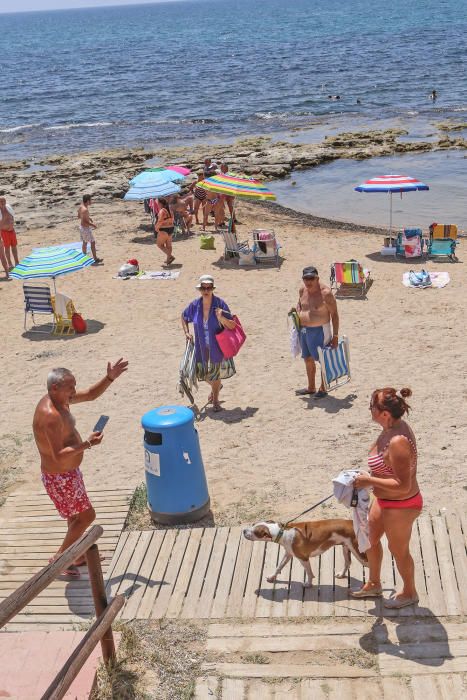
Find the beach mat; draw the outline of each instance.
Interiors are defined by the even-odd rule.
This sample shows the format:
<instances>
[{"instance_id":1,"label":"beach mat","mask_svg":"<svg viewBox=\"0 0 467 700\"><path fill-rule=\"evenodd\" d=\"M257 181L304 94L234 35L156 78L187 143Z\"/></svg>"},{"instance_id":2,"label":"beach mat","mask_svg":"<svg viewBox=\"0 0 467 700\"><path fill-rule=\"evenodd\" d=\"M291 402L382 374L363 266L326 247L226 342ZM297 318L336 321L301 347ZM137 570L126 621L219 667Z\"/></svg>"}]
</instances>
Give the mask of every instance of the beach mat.
<instances>
[{"instance_id":1,"label":"beach mat","mask_svg":"<svg viewBox=\"0 0 467 700\"><path fill-rule=\"evenodd\" d=\"M446 286L450 281L450 277L448 272L433 272L429 271L430 277L432 283L430 287L419 287L411 284L409 279L410 271L403 273L402 279L402 283L405 287L418 288L416 289L425 288L423 289L432 288L442 288Z\"/></svg>"}]
</instances>

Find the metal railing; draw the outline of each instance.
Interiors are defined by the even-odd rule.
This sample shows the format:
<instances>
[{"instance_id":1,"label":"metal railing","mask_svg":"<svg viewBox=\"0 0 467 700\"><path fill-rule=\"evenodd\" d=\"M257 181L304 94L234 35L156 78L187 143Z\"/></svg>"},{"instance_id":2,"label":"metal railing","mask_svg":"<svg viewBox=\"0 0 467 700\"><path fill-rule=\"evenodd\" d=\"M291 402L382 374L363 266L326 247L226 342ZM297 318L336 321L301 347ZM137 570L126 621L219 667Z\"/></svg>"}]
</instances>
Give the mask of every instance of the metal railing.
<instances>
[{"instance_id":1,"label":"metal railing","mask_svg":"<svg viewBox=\"0 0 467 700\"><path fill-rule=\"evenodd\" d=\"M96 620L42 696L41 700L60 700L64 696L86 661L100 640L104 664L108 665L116 656L114 640L111 625L125 602L124 596L118 595L108 604L99 553L96 543L103 533L102 526L94 525L91 529L57 558L46 566L0 603L0 629L5 625L76 560L85 555L87 563L96 615Z\"/></svg>"}]
</instances>

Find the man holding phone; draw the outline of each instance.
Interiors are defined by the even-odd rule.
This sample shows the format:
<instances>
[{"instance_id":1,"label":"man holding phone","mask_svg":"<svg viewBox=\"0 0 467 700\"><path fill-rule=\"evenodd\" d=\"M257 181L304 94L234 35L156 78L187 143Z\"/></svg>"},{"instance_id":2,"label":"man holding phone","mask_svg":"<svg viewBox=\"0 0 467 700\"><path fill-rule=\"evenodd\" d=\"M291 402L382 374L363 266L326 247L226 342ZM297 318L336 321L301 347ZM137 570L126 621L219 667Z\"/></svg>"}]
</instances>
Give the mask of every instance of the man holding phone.
<instances>
[{"instance_id":1,"label":"man holding phone","mask_svg":"<svg viewBox=\"0 0 467 700\"><path fill-rule=\"evenodd\" d=\"M65 538L55 557L62 553L82 535L95 518L95 512L87 495L80 467L84 452L100 444L103 438L102 430L92 432L84 442L75 426L75 421L70 411L70 404L92 401L101 396L116 378L128 369L128 362L121 358L114 364L108 363L105 377L85 391L77 391L75 378L70 370L63 368L52 369L47 378L47 394L41 399L36 408L33 421L33 431L41 459L42 480L45 488L61 517L67 520L68 528ZM77 567L85 563L84 557L62 573L76 578L80 575Z\"/></svg>"}]
</instances>

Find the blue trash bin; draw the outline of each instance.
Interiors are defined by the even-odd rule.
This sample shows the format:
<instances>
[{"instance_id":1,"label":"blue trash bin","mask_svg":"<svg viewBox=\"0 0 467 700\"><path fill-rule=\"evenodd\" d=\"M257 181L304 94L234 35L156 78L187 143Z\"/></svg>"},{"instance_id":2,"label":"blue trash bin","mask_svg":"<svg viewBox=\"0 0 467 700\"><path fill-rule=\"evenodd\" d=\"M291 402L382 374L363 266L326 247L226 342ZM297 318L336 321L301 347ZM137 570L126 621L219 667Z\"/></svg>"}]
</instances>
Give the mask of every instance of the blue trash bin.
<instances>
[{"instance_id":1,"label":"blue trash bin","mask_svg":"<svg viewBox=\"0 0 467 700\"><path fill-rule=\"evenodd\" d=\"M141 421L144 432L145 467L148 507L153 521L165 524L187 523L198 520L210 510L210 501L197 431L194 425L194 413L186 407L173 405L160 407L149 411L143 416Z\"/></svg>"}]
</instances>

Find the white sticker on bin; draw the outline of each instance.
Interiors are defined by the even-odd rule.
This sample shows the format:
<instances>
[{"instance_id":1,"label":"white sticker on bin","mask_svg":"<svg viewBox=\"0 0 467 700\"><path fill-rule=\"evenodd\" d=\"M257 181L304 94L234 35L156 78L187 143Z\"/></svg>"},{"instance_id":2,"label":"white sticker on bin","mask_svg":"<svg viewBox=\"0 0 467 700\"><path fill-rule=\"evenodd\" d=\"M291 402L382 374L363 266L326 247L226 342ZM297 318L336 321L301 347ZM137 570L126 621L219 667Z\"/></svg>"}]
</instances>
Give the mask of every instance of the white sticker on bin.
<instances>
[{"instance_id":1,"label":"white sticker on bin","mask_svg":"<svg viewBox=\"0 0 467 700\"><path fill-rule=\"evenodd\" d=\"M151 474L156 476L160 476L160 459L159 454L151 452L145 448L145 470Z\"/></svg>"}]
</instances>

